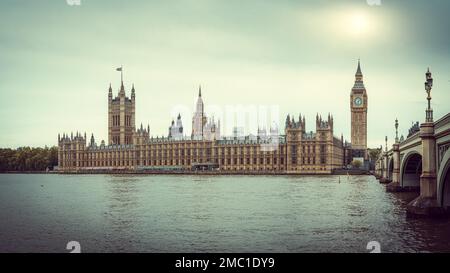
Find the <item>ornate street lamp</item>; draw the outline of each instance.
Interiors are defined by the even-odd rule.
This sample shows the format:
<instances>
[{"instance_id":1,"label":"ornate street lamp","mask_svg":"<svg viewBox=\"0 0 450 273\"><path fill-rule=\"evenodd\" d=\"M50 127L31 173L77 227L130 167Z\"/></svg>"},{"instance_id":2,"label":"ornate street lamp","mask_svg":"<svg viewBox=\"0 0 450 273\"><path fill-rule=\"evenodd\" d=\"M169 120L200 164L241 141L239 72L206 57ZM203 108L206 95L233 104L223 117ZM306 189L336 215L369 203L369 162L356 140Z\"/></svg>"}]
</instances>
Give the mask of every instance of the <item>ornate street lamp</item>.
<instances>
[{"instance_id":1,"label":"ornate street lamp","mask_svg":"<svg viewBox=\"0 0 450 273\"><path fill-rule=\"evenodd\" d=\"M398 120L396 117L395 124L396 133L395 142L398 143L399 142L398 135L398 127L399 123L398 125Z\"/></svg>"},{"instance_id":2,"label":"ornate street lamp","mask_svg":"<svg viewBox=\"0 0 450 273\"><path fill-rule=\"evenodd\" d=\"M431 91L433 84L433 78L431 77L431 73L428 67L428 69L425 75L426 75L426 80L424 84L425 86L426 94L427 92L428 107L426 111L426 122L433 122L433 111L431 108Z\"/></svg>"},{"instance_id":3,"label":"ornate street lamp","mask_svg":"<svg viewBox=\"0 0 450 273\"><path fill-rule=\"evenodd\" d=\"M386 135L385 138L385 145L386 143L385 148L386 154L388 150L387 145L387 141L388 139Z\"/></svg>"}]
</instances>

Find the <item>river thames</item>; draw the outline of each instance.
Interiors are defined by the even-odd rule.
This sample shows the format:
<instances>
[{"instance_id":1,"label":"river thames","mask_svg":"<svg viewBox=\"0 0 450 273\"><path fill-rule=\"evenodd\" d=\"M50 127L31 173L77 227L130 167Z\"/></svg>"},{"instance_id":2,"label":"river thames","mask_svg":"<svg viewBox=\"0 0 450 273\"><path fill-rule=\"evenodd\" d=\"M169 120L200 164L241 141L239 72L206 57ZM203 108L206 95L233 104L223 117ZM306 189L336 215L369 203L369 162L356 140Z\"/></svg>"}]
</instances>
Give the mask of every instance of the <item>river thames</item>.
<instances>
[{"instance_id":1,"label":"river thames","mask_svg":"<svg viewBox=\"0 0 450 273\"><path fill-rule=\"evenodd\" d=\"M68 175L46 174L0 174L0 252L68 252L65 245L70 241L80 242L82 252L369 252L366 248L368 241L379 241L382 252L450 252L450 220L435 220L413 219L406 216L406 204L418 194L414 193L386 193L384 187L372 176L195 176L169 175Z\"/></svg>"}]
</instances>

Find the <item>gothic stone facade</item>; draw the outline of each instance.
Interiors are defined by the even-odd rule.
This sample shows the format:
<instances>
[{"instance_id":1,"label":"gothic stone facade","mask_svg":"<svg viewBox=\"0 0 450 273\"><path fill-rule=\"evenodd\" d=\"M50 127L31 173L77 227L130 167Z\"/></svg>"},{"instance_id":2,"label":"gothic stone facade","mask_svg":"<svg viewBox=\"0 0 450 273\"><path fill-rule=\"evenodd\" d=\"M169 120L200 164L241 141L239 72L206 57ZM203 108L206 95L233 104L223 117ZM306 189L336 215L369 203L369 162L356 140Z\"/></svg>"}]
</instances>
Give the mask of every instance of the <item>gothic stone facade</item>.
<instances>
[{"instance_id":1,"label":"gothic stone facade","mask_svg":"<svg viewBox=\"0 0 450 273\"><path fill-rule=\"evenodd\" d=\"M243 140L229 139L224 139L212 141L202 140L170 140L166 138L150 138L147 130L142 128L138 129L133 136L133 144L114 145L96 144L93 136L88 144L85 137L78 134L70 136L65 135L59 139L59 171L70 172L121 170L140 171L151 170L168 171L173 170L190 171L194 169L212 167L220 172L229 173L249 173L330 174L335 169L341 168L343 163L343 150L342 141L333 136L332 118L325 122L318 118L316 133L304 132L304 121L300 125L293 120L285 130L286 134L275 138L251 140L247 138Z\"/></svg>"},{"instance_id":2,"label":"gothic stone facade","mask_svg":"<svg viewBox=\"0 0 450 273\"><path fill-rule=\"evenodd\" d=\"M358 66L357 71L355 75L355 82L350 95L351 121L351 139L352 157L359 158L368 159L367 148L367 119L368 101L367 92L364 85L363 80L363 75L360 67L360 63L358 60Z\"/></svg>"},{"instance_id":3,"label":"gothic stone facade","mask_svg":"<svg viewBox=\"0 0 450 273\"><path fill-rule=\"evenodd\" d=\"M130 171L134 172L157 171L172 171L189 172L195 170L214 170L220 173L263 173L286 174L330 174L335 169L340 169L347 163L346 154L347 150L342 138L335 137L333 133L333 118L330 114L326 120L316 115L316 132L306 132L305 117L299 116L298 121L288 115L286 121L284 134L263 138L205 138L201 133L204 122L203 103L198 103L193 123L201 125L193 128L193 135L188 139L184 138L180 139L151 137L149 127L135 130L135 90L133 85L130 100L125 94L125 89L122 82L118 96L113 99L111 86L108 95L108 145L103 141L97 146L93 134L88 144L86 134L58 135L58 169L62 172ZM362 81L362 74L358 63L355 85L351 93L352 133L353 148L361 152L362 157L366 157L367 133L366 127L367 97ZM200 121L196 122L195 117Z\"/></svg>"}]
</instances>

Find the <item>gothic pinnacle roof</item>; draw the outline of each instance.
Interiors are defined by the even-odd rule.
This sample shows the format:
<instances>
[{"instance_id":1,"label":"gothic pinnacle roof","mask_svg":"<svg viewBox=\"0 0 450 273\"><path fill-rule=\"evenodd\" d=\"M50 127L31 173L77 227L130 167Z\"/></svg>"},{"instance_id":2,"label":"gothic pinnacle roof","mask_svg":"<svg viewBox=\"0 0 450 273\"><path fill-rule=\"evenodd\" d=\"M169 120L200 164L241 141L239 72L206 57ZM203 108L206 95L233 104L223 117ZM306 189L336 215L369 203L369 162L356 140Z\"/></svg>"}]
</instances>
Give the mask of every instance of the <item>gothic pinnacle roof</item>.
<instances>
[{"instance_id":1,"label":"gothic pinnacle roof","mask_svg":"<svg viewBox=\"0 0 450 273\"><path fill-rule=\"evenodd\" d=\"M354 89L365 89L365 87L363 81L363 76L360 65L360 61L358 58L358 65L357 70L355 74L355 82L353 88Z\"/></svg>"},{"instance_id":2,"label":"gothic pinnacle roof","mask_svg":"<svg viewBox=\"0 0 450 273\"><path fill-rule=\"evenodd\" d=\"M357 71L355 75L359 76L363 76L362 75L360 64L360 61L358 58L358 64Z\"/></svg>"}]
</instances>

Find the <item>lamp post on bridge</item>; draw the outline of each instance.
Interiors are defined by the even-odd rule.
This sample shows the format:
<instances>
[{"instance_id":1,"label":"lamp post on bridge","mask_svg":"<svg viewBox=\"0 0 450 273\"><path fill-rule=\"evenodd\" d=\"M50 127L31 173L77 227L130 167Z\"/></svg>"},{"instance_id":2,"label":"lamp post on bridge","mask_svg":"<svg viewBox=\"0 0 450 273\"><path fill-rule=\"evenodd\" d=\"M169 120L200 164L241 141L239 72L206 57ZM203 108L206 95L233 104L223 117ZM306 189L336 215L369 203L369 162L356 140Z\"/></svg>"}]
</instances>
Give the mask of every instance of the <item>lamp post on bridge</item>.
<instances>
[{"instance_id":1,"label":"lamp post on bridge","mask_svg":"<svg viewBox=\"0 0 450 273\"><path fill-rule=\"evenodd\" d=\"M382 178L380 179L380 183L389 183L389 179L388 158L388 151L387 140L387 136L385 136L385 150L382 163L384 168L383 169Z\"/></svg>"},{"instance_id":2,"label":"lamp post on bridge","mask_svg":"<svg viewBox=\"0 0 450 273\"><path fill-rule=\"evenodd\" d=\"M378 163L379 171L378 178L381 180L383 177L383 145L380 145L380 153L378 155Z\"/></svg>"},{"instance_id":3,"label":"lamp post on bridge","mask_svg":"<svg viewBox=\"0 0 450 273\"><path fill-rule=\"evenodd\" d=\"M403 190L400 184L400 151L399 147L400 147L398 136L398 120L396 117L395 124L395 128L396 132L395 137L395 142L393 145L393 168L392 183L391 183L386 187L386 191L389 192L396 192L401 191Z\"/></svg>"},{"instance_id":4,"label":"lamp post on bridge","mask_svg":"<svg viewBox=\"0 0 450 273\"><path fill-rule=\"evenodd\" d=\"M395 124L396 134L395 139L395 143L398 143L399 142L398 133L398 124L399 126L398 121L398 120L396 117Z\"/></svg>"},{"instance_id":5,"label":"lamp post on bridge","mask_svg":"<svg viewBox=\"0 0 450 273\"><path fill-rule=\"evenodd\" d=\"M442 206L437 202L436 155L436 146L435 131L433 119L433 111L431 107L431 91L433 84L433 79L429 67L426 73L425 72L426 80L424 84L427 95L427 105L425 122L420 125L419 137L421 138L422 154L422 172L420 178L420 196L407 205L407 212L410 214L424 216L431 216L440 215L444 213Z\"/></svg>"},{"instance_id":6,"label":"lamp post on bridge","mask_svg":"<svg viewBox=\"0 0 450 273\"><path fill-rule=\"evenodd\" d=\"M386 135L385 138L385 151L387 154L388 151L387 145L388 147L387 142L388 139Z\"/></svg>"},{"instance_id":7,"label":"lamp post on bridge","mask_svg":"<svg viewBox=\"0 0 450 273\"><path fill-rule=\"evenodd\" d=\"M430 72L429 67L428 69L425 75L426 75L426 80L424 84L427 95L428 107L426 110L426 122L433 122L433 111L431 107L431 91L433 84L433 79Z\"/></svg>"}]
</instances>

